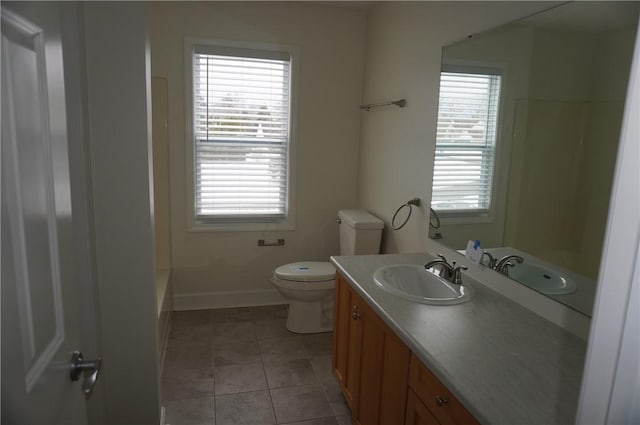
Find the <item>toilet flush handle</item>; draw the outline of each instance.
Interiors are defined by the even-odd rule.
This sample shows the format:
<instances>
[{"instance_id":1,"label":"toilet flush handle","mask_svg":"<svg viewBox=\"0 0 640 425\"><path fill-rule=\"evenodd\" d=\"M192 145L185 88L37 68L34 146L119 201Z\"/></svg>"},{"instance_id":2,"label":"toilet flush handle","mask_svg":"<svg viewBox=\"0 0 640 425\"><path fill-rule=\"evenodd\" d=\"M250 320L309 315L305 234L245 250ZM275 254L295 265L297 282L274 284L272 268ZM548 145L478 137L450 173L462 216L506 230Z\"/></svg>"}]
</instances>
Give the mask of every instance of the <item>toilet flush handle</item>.
<instances>
[{"instance_id":1,"label":"toilet flush handle","mask_svg":"<svg viewBox=\"0 0 640 425\"><path fill-rule=\"evenodd\" d=\"M339 224L341 224L342 221L339 217L335 219L335 222Z\"/></svg>"}]
</instances>

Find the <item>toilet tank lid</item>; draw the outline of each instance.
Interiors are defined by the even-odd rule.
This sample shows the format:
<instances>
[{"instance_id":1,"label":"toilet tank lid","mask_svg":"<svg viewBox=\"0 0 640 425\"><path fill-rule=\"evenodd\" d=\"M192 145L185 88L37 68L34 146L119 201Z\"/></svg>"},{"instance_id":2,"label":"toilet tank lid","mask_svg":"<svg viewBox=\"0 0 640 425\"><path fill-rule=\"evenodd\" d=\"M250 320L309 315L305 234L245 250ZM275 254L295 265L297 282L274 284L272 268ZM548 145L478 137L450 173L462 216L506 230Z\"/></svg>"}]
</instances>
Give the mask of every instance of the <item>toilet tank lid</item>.
<instances>
[{"instance_id":1,"label":"toilet tank lid","mask_svg":"<svg viewBox=\"0 0 640 425\"><path fill-rule=\"evenodd\" d=\"M330 280L335 278L335 268L330 262L299 262L297 263L292 263L281 266L275 269L274 274L281 279L295 281L302 281L313 282Z\"/></svg>"},{"instance_id":2,"label":"toilet tank lid","mask_svg":"<svg viewBox=\"0 0 640 425\"><path fill-rule=\"evenodd\" d=\"M340 210L338 214L341 221L352 227L358 229L382 229L384 226L384 222L371 214L365 210L357 209L352 210Z\"/></svg>"}]
</instances>

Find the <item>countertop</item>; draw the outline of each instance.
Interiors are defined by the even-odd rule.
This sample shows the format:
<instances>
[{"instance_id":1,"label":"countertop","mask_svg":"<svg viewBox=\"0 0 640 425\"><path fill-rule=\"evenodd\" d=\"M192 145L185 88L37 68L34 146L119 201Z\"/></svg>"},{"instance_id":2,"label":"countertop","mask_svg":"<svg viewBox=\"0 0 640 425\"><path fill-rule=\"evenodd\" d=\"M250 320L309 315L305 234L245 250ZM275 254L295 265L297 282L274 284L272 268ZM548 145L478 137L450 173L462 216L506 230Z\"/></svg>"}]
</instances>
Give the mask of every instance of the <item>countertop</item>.
<instances>
[{"instance_id":1,"label":"countertop","mask_svg":"<svg viewBox=\"0 0 640 425\"><path fill-rule=\"evenodd\" d=\"M490 248L486 250L494 254L494 257L498 258L508 254L516 254L524 258L526 262L537 264L558 272L573 280L576 284L578 289L573 293L553 295L555 294L545 294L549 297L573 309L590 317L592 316L597 284L595 280L579 274L573 271L541 259L512 247L501 247L499 248Z\"/></svg>"},{"instance_id":2,"label":"countertop","mask_svg":"<svg viewBox=\"0 0 640 425\"><path fill-rule=\"evenodd\" d=\"M351 285L398 335L416 355L482 424L574 424L586 349L586 342L496 292L465 276L463 282L473 287L475 294L470 302L449 306L426 305L408 301L384 291L373 280L373 272L380 267L393 264L423 264L433 258L427 254L399 254L393 255L339 256L331 257L331 261Z\"/></svg>"}]
</instances>

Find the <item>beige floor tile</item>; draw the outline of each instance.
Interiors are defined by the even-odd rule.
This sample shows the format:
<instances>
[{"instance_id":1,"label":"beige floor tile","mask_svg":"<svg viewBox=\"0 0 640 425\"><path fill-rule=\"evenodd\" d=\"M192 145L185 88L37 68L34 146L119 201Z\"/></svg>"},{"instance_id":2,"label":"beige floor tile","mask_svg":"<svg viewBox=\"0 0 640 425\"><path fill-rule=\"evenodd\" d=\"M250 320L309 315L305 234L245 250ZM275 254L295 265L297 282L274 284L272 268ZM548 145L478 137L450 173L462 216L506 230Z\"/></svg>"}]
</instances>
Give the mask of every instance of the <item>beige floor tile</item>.
<instances>
[{"instance_id":1,"label":"beige floor tile","mask_svg":"<svg viewBox=\"0 0 640 425\"><path fill-rule=\"evenodd\" d=\"M190 425L213 424L215 416L214 400L213 397L198 398L181 400L169 401L165 403L166 411L166 423L173 425Z\"/></svg>"},{"instance_id":2,"label":"beige floor tile","mask_svg":"<svg viewBox=\"0 0 640 425\"><path fill-rule=\"evenodd\" d=\"M321 386L300 386L298 387L290 387L270 390L276 417L279 423L293 422L325 417L331 410Z\"/></svg>"},{"instance_id":3,"label":"beige floor tile","mask_svg":"<svg viewBox=\"0 0 640 425\"><path fill-rule=\"evenodd\" d=\"M165 375L173 375L185 370L199 370L203 372L210 370L212 366L212 348L210 344L208 345L172 345L167 348L164 367Z\"/></svg>"},{"instance_id":4,"label":"beige floor tile","mask_svg":"<svg viewBox=\"0 0 640 425\"><path fill-rule=\"evenodd\" d=\"M351 423L350 413L333 375L331 365L332 333L301 335L286 330L287 305L180 312L174 312L162 383L163 404L167 407L167 423L174 425L188 425L215 424L221 425L256 424L264 425L277 423L293 425L342 425Z\"/></svg>"},{"instance_id":5,"label":"beige floor tile","mask_svg":"<svg viewBox=\"0 0 640 425\"><path fill-rule=\"evenodd\" d=\"M257 391L253 392L224 395L215 397L216 415L215 421L217 425L257 425L276 424L270 397L268 391Z\"/></svg>"},{"instance_id":6,"label":"beige floor tile","mask_svg":"<svg viewBox=\"0 0 640 425\"><path fill-rule=\"evenodd\" d=\"M303 421L297 422L290 422L285 425L339 425L336 418L332 416L329 417L321 418L320 418Z\"/></svg>"},{"instance_id":7,"label":"beige floor tile","mask_svg":"<svg viewBox=\"0 0 640 425\"><path fill-rule=\"evenodd\" d=\"M271 305L269 306L263 306L251 307L251 316L254 321L274 319L286 319L288 312L288 305Z\"/></svg>"},{"instance_id":8,"label":"beige floor tile","mask_svg":"<svg viewBox=\"0 0 640 425\"><path fill-rule=\"evenodd\" d=\"M264 340L259 342L260 353L261 353L263 362L290 360L301 359L307 359L307 354L302 342L302 338L299 336L292 336L290 337Z\"/></svg>"},{"instance_id":9,"label":"beige floor tile","mask_svg":"<svg viewBox=\"0 0 640 425\"><path fill-rule=\"evenodd\" d=\"M330 405L334 415L339 416L350 415L351 412L344 398L340 397L340 398L334 401L330 401Z\"/></svg>"},{"instance_id":10,"label":"beige floor tile","mask_svg":"<svg viewBox=\"0 0 640 425\"><path fill-rule=\"evenodd\" d=\"M238 341L256 340L256 330L253 322L244 322L234 322L214 323L212 327L213 342L214 344Z\"/></svg>"},{"instance_id":11,"label":"beige floor tile","mask_svg":"<svg viewBox=\"0 0 640 425\"><path fill-rule=\"evenodd\" d=\"M268 384L271 389L276 388L297 386L310 385L318 385L319 383L308 359L299 359L295 360L290 360L266 362L264 364L265 373L267 377Z\"/></svg>"},{"instance_id":12,"label":"beige floor tile","mask_svg":"<svg viewBox=\"0 0 640 425\"><path fill-rule=\"evenodd\" d=\"M255 364L235 365L223 366L214 368L215 395L229 394L233 393L248 392L266 389L267 383L262 363Z\"/></svg>"},{"instance_id":13,"label":"beige floor tile","mask_svg":"<svg viewBox=\"0 0 640 425\"><path fill-rule=\"evenodd\" d=\"M338 425L350 425L352 424L351 415L349 414L350 415L345 415L337 416L336 419L338 423Z\"/></svg>"},{"instance_id":14,"label":"beige floor tile","mask_svg":"<svg viewBox=\"0 0 640 425\"><path fill-rule=\"evenodd\" d=\"M212 328L210 324L180 324L176 325L172 324L168 340L168 346L201 345L210 345L212 340Z\"/></svg>"},{"instance_id":15,"label":"beige floor tile","mask_svg":"<svg viewBox=\"0 0 640 425\"><path fill-rule=\"evenodd\" d=\"M255 326L257 337L259 341L264 341L272 339L279 339L296 336L297 334L291 332L286 329L286 319L269 319L265 320L259 320L255 321Z\"/></svg>"},{"instance_id":16,"label":"beige floor tile","mask_svg":"<svg viewBox=\"0 0 640 425\"><path fill-rule=\"evenodd\" d=\"M332 357L330 353L329 355L317 356L310 359L311 364L316 374L321 381L329 380L336 381L333 374L332 363Z\"/></svg>"},{"instance_id":17,"label":"beige floor tile","mask_svg":"<svg viewBox=\"0 0 640 425\"><path fill-rule=\"evenodd\" d=\"M188 370L177 371L173 370L165 371L162 381L162 400L175 400L213 396L214 392L213 373L211 369L202 371L198 370Z\"/></svg>"},{"instance_id":18,"label":"beige floor tile","mask_svg":"<svg viewBox=\"0 0 640 425\"><path fill-rule=\"evenodd\" d=\"M216 367L220 366L255 363L260 363L262 360L257 340L242 340L238 341L232 340L223 340L214 344L213 349L213 360Z\"/></svg>"},{"instance_id":19,"label":"beige floor tile","mask_svg":"<svg viewBox=\"0 0 640 425\"><path fill-rule=\"evenodd\" d=\"M314 357L331 355L332 347L332 340L333 338L332 333L322 333L320 334L312 334L303 336L303 342L306 350L310 358L314 358Z\"/></svg>"}]
</instances>

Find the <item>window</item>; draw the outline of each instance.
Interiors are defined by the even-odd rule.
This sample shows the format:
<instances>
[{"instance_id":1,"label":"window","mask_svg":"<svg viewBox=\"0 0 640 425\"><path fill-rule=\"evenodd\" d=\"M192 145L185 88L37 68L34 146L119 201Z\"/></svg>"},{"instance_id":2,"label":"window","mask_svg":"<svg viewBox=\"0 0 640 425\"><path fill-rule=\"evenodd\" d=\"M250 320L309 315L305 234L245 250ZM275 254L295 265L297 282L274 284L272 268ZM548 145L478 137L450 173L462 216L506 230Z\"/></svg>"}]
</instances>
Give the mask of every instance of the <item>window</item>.
<instances>
[{"instance_id":1,"label":"window","mask_svg":"<svg viewBox=\"0 0 640 425\"><path fill-rule=\"evenodd\" d=\"M491 208L498 112L500 94L501 76L496 73L454 72L442 72L441 77L433 180L432 206L433 210L456 213L487 213Z\"/></svg>"},{"instance_id":2,"label":"window","mask_svg":"<svg viewBox=\"0 0 640 425\"><path fill-rule=\"evenodd\" d=\"M196 223L271 223L286 222L289 212L289 200L290 112L291 60L288 52L194 44L192 51L192 87L194 183L194 213Z\"/></svg>"}]
</instances>

